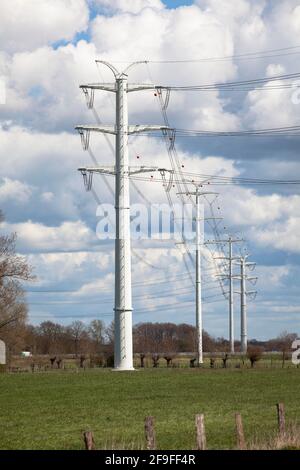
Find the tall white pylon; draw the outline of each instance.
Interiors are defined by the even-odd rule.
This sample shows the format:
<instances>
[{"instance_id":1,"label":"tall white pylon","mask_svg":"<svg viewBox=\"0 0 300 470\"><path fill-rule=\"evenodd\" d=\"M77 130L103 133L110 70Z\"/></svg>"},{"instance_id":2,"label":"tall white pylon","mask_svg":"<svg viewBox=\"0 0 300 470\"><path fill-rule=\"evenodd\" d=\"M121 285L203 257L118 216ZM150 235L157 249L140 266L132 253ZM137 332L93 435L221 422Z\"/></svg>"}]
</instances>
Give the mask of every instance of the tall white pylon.
<instances>
[{"instance_id":1,"label":"tall white pylon","mask_svg":"<svg viewBox=\"0 0 300 470\"><path fill-rule=\"evenodd\" d=\"M201 212L201 196L212 195L216 195L219 193L211 192L204 192L200 189L202 185L196 186L195 191L191 191L179 193L177 194L182 194L191 196L195 196L196 202L196 216L195 220L196 224L196 271L195 275L196 279L195 281L196 293L196 336L197 356L196 363L199 368L203 363L203 323L202 300L202 289L201 266L201 253L202 237L204 240L204 234L201 230L201 223L205 220L210 220L204 218L203 210Z\"/></svg>"},{"instance_id":2,"label":"tall white pylon","mask_svg":"<svg viewBox=\"0 0 300 470\"><path fill-rule=\"evenodd\" d=\"M246 286L246 281L256 281L258 277L249 277L246 272L246 268L255 267L256 263L252 262L247 262L248 256L243 256L237 261L240 266L240 276L234 276L240 280L241 287L240 288L240 292L236 292L240 295L240 302L241 310L240 308L241 318L241 352L245 354L247 353L248 344L247 335L247 296L251 294L256 294L256 291L247 291Z\"/></svg>"},{"instance_id":3,"label":"tall white pylon","mask_svg":"<svg viewBox=\"0 0 300 470\"><path fill-rule=\"evenodd\" d=\"M76 128L81 135L84 148L87 149L89 144L89 135L91 131L115 135L115 204L116 226L115 253L115 295L114 318L114 369L120 371L128 371L133 370L132 311L131 255L130 224L130 203L129 180L130 172L128 150L128 135L147 131L168 130L167 126L128 125L128 114L127 97L129 92L144 90L155 89L155 85L147 84L137 84L129 85L127 72L133 66L143 62L137 62L132 64L120 73L113 65L103 61L96 62L105 65L114 73L115 83L111 84L90 84L81 86L87 98L88 106L92 108L95 90L105 90L116 94L116 126L77 126Z\"/></svg>"},{"instance_id":4,"label":"tall white pylon","mask_svg":"<svg viewBox=\"0 0 300 470\"><path fill-rule=\"evenodd\" d=\"M229 253L228 257L217 257L214 259L220 260L224 260L228 261L228 266L229 270L228 275L222 273L221 277L229 280L229 298L228 296L229 304L229 336L230 352L233 353L235 352L234 337L234 321L233 296L234 292L233 287L233 280L235 277L233 274L233 260L239 260L240 258L233 256L233 243L236 243L244 241L241 239L234 239L233 237L229 236L227 240L218 240L214 243L219 244L228 243L229 247Z\"/></svg>"}]
</instances>

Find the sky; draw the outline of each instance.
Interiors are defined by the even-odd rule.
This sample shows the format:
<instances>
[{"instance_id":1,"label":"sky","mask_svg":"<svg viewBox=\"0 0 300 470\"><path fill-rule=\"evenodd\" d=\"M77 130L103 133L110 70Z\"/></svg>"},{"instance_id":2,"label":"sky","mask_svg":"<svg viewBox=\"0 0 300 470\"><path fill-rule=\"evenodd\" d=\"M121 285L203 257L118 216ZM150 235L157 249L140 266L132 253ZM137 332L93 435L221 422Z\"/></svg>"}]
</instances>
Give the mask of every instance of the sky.
<instances>
[{"instance_id":1,"label":"sky","mask_svg":"<svg viewBox=\"0 0 300 470\"><path fill-rule=\"evenodd\" d=\"M182 1L135 0L2 0L0 24L0 76L6 88L6 100L0 106L0 206L6 217L1 232L18 232L17 252L27 256L34 269L38 281L26 287L30 321L35 324L48 320L66 323L76 320L88 322L97 317L108 323L113 319L114 256L113 243L96 238L97 204L92 193L85 191L78 167L93 164L112 165L114 156L104 136L91 135L90 152L84 152L74 127L79 124L95 124L95 113L87 108L80 84L113 80L110 71L95 65L95 59L130 63L136 60L147 60L150 64L137 67L129 73L129 81L178 86L211 84L270 77L298 72L300 20L300 2L293 0L208 0ZM248 290L257 290L256 300L248 298L248 332L250 338L263 339L276 336L285 330L300 333L300 265L300 204L299 186L219 186L216 206L223 220L220 227L223 236L230 234L244 238L245 242L234 247L236 255L250 253L249 260L256 262L257 286L248 285ZM269 81L260 89L242 91L172 92L168 109L169 122L176 128L216 131L233 131L293 126L299 124L299 104L293 98L294 89L275 88L268 91ZM178 157L187 171L204 174L267 179L300 179L298 137L176 138ZM182 252L172 241L133 241L132 266L134 309L134 322L159 321L195 323L194 290L187 274ZM214 277L212 257L207 248L203 248L203 326L212 336L228 336L228 306ZM161 137L141 136L130 139L130 162L137 166L137 154L141 165L170 167L167 152ZM132 123L163 124L163 119L153 90L131 94L129 98L129 118ZM146 199L158 203L167 202L164 188L150 179L131 187L131 203L141 203ZM113 97L108 93L100 92L95 95L95 109L102 122L112 124L115 118ZM94 189L102 203L113 203L113 180L94 177ZM239 293L235 297L235 337L239 337ZM240 55L280 49L278 53L265 53L258 57ZM168 60L191 61L171 64L163 62ZM209 204L205 203L205 214L210 214ZM206 238L211 235L208 224ZM235 291L240 290L236 280Z\"/></svg>"}]
</instances>

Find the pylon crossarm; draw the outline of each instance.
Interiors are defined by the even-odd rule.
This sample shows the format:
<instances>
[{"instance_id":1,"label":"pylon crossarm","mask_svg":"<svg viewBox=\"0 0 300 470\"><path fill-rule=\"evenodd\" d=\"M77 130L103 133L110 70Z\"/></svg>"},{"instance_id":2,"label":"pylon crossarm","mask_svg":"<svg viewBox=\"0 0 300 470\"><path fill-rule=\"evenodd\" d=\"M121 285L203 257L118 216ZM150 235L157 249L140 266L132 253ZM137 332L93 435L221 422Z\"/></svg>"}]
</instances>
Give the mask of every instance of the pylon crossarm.
<instances>
[{"instance_id":1,"label":"pylon crossarm","mask_svg":"<svg viewBox=\"0 0 300 470\"><path fill-rule=\"evenodd\" d=\"M219 217L205 217L203 220L207 221L212 220L220 220L218 221L224 220L223 218Z\"/></svg>"},{"instance_id":2,"label":"pylon crossarm","mask_svg":"<svg viewBox=\"0 0 300 470\"><path fill-rule=\"evenodd\" d=\"M160 125L132 125L128 126L128 134L132 134L139 133L155 131L167 131L172 129L168 127Z\"/></svg>"},{"instance_id":3,"label":"pylon crossarm","mask_svg":"<svg viewBox=\"0 0 300 470\"><path fill-rule=\"evenodd\" d=\"M115 175L115 167L111 167L95 168L90 168L82 167L77 169L82 173L99 173L104 174Z\"/></svg>"},{"instance_id":4,"label":"pylon crossarm","mask_svg":"<svg viewBox=\"0 0 300 470\"><path fill-rule=\"evenodd\" d=\"M129 174L129 175L133 175L141 173L154 172L158 170L158 168L156 167L148 167L150 168L145 167L141 166L143 167L133 168L135 167L130 167Z\"/></svg>"},{"instance_id":5,"label":"pylon crossarm","mask_svg":"<svg viewBox=\"0 0 300 470\"><path fill-rule=\"evenodd\" d=\"M128 93L137 91L152 90L156 90L157 87L155 85L151 84L146 84L148 83L143 84L139 84L139 83L136 84L132 83L134 84L128 84L127 87L127 91Z\"/></svg>"},{"instance_id":6,"label":"pylon crossarm","mask_svg":"<svg viewBox=\"0 0 300 470\"><path fill-rule=\"evenodd\" d=\"M80 85L80 90L81 88L84 93L88 90L96 90L112 92L116 92L116 85L113 83L89 83L91 84L86 84ZM128 93L138 91L152 90L156 90L158 87L152 84L147 84L137 83L135 84L128 84L127 87L127 91Z\"/></svg>"},{"instance_id":7,"label":"pylon crossarm","mask_svg":"<svg viewBox=\"0 0 300 470\"><path fill-rule=\"evenodd\" d=\"M208 241L204 243L208 245L211 244L217 244L217 243L221 244L228 243L228 239L226 240L214 240L212 241L208 240ZM233 240L232 238L231 242L244 242L244 240L243 239L239 239ZM239 259L241 258L236 258Z\"/></svg>"},{"instance_id":8,"label":"pylon crossarm","mask_svg":"<svg viewBox=\"0 0 300 470\"><path fill-rule=\"evenodd\" d=\"M90 84L84 84L79 87L85 93L89 90L95 91L93 90L99 90L111 92L116 92L116 85L112 83L92 83Z\"/></svg>"},{"instance_id":9,"label":"pylon crossarm","mask_svg":"<svg viewBox=\"0 0 300 470\"><path fill-rule=\"evenodd\" d=\"M188 195L186 196L191 195L197 196L212 195L219 195L219 193L211 192L197 192L199 191L193 192L187 191L185 192L180 192L176 194L181 195ZM214 219L213 217L212 219Z\"/></svg>"},{"instance_id":10,"label":"pylon crossarm","mask_svg":"<svg viewBox=\"0 0 300 470\"><path fill-rule=\"evenodd\" d=\"M104 126L84 125L78 125L80 126L76 126L75 128L80 134L86 132L95 132L106 133L115 135L116 133L116 131L115 126L108 125Z\"/></svg>"}]
</instances>

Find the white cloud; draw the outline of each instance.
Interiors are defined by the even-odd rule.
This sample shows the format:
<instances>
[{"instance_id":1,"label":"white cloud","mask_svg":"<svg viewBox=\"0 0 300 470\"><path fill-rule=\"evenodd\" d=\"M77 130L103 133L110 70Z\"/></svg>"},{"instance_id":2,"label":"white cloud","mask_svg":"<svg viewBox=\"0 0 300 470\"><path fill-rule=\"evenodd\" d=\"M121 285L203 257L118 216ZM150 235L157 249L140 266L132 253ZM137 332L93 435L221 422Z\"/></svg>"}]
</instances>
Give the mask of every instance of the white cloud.
<instances>
[{"instance_id":1,"label":"white cloud","mask_svg":"<svg viewBox=\"0 0 300 470\"><path fill-rule=\"evenodd\" d=\"M285 221L290 217L299 213L300 195L283 196L275 193L270 195L259 195L252 189L237 187L238 188L233 187L222 196L224 206L226 208L226 218L228 218L233 225L248 225L263 226L272 222L280 220Z\"/></svg>"},{"instance_id":2,"label":"white cloud","mask_svg":"<svg viewBox=\"0 0 300 470\"><path fill-rule=\"evenodd\" d=\"M139 15L132 15L124 13L117 14L112 17L99 16L94 19L91 26L92 38L101 56L107 59L131 61L139 59L161 60L168 59L194 59L198 57L210 57L216 55L230 55L233 51L233 40L230 30L209 12L202 11L199 7L193 5L188 7L184 7L171 10L165 9L161 11L149 9L142 10ZM173 67L153 66L154 75L160 74L160 78L167 78L170 83L175 80L196 78L199 72L199 81L218 79L224 81L228 77L232 77L235 72L235 69L230 62L225 64L207 64L203 67L192 67L188 64Z\"/></svg>"},{"instance_id":3,"label":"white cloud","mask_svg":"<svg viewBox=\"0 0 300 470\"><path fill-rule=\"evenodd\" d=\"M43 193L42 193L41 197L42 201L47 202L52 202L55 197L53 193L51 192L45 192Z\"/></svg>"},{"instance_id":4,"label":"white cloud","mask_svg":"<svg viewBox=\"0 0 300 470\"><path fill-rule=\"evenodd\" d=\"M110 0L93 0L95 4L105 8L111 12L116 12L118 11L131 13L136 14L145 8L163 9L164 7L163 3L159 0L114 0L113 2Z\"/></svg>"},{"instance_id":5,"label":"white cloud","mask_svg":"<svg viewBox=\"0 0 300 470\"><path fill-rule=\"evenodd\" d=\"M0 42L7 52L12 52L26 50L31 50L37 47L55 42L61 40L71 40L76 33L86 30L89 16L86 0L1 0L1 17ZM48 74L45 68L43 73Z\"/></svg>"},{"instance_id":6,"label":"white cloud","mask_svg":"<svg viewBox=\"0 0 300 470\"><path fill-rule=\"evenodd\" d=\"M32 51L18 52L10 59L6 59L7 91L6 106L0 110L0 115L7 120L8 116L21 125L49 131L59 131L63 129L71 130L78 122L92 119L88 113L83 94L79 87L80 83L99 81L99 77L95 63L97 55L94 45L82 40L75 45L70 44L54 49L48 46L38 48ZM99 93L96 99L104 100L103 94Z\"/></svg>"},{"instance_id":7,"label":"white cloud","mask_svg":"<svg viewBox=\"0 0 300 470\"><path fill-rule=\"evenodd\" d=\"M40 253L35 253L28 256L29 263L34 267L35 274L37 275L37 281L36 285L40 287L44 285L60 282L65 282L73 284L75 286L82 285L90 279L91 274L100 276L105 275L105 271L111 268L112 262L112 252L96 252L80 251L78 252L62 252Z\"/></svg>"},{"instance_id":8,"label":"white cloud","mask_svg":"<svg viewBox=\"0 0 300 470\"><path fill-rule=\"evenodd\" d=\"M269 64L266 71L266 76L269 77L282 75L286 73L286 71L285 67L281 64Z\"/></svg>"},{"instance_id":9,"label":"white cloud","mask_svg":"<svg viewBox=\"0 0 300 470\"><path fill-rule=\"evenodd\" d=\"M81 221L73 222L65 222L58 226L46 226L40 223L36 223L29 221L26 222L13 224L4 222L2 225L2 229L6 232L18 232L18 246L21 251L34 252L38 251L43 252L67 251L81 251L93 247L97 241L94 233L89 229L85 223Z\"/></svg>"},{"instance_id":10,"label":"white cloud","mask_svg":"<svg viewBox=\"0 0 300 470\"><path fill-rule=\"evenodd\" d=\"M263 266L258 263L253 274L252 272L253 276L258 276L258 290L261 292L267 293L271 292L275 294L281 291L285 287L285 283L289 281L289 276L294 276L293 266L289 265L269 266Z\"/></svg>"},{"instance_id":11,"label":"white cloud","mask_svg":"<svg viewBox=\"0 0 300 470\"><path fill-rule=\"evenodd\" d=\"M276 89L263 91L264 88L276 85L283 84L283 81L279 81L271 81L264 85L261 90L259 89L248 92L248 98L246 102L247 110L245 114L245 120L249 125L250 128L259 129L282 127L286 127L298 125L298 109L299 105L295 105L293 97L297 91L296 89Z\"/></svg>"},{"instance_id":12,"label":"white cloud","mask_svg":"<svg viewBox=\"0 0 300 470\"><path fill-rule=\"evenodd\" d=\"M22 203L27 203L30 199L32 194L33 188L26 184L17 180L10 179L4 176L2 185L0 182L0 201L2 202L10 200L15 202Z\"/></svg>"},{"instance_id":13,"label":"white cloud","mask_svg":"<svg viewBox=\"0 0 300 470\"><path fill-rule=\"evenodd\" d=\"M294 306L296 305L282 305L280 306L274 306L270 308L270 310L276 313L284 313L282 314L291 313L295 313L300 314L300 305Z\"/></svg>"},{"instance_id":14,"label":"white cloud","mask_svg":"<svg viewBox=\"0 0 300 470\"><path fill-rule=\"evenodd\" d=\"M300 217L293 216L295 217L289 217L286 221L278 223L271 225L266 228L262 229L258 229L252 230L252 236L255 241L262 246L266 246L292 253L300 253L299 232L300 234Z\"/></svg>"}]
</instances>

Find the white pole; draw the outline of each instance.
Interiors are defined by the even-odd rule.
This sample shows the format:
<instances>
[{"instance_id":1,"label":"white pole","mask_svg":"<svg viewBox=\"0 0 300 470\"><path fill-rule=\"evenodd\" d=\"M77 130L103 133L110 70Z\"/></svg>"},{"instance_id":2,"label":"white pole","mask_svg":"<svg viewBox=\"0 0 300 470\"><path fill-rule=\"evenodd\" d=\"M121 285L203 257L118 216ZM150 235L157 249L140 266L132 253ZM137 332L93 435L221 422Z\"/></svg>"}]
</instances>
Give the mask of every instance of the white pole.
<instances>
[{"instance_id":1,"label":"white pole","mask_svg":"<svg viewBox=\"0 0 300 470\"><path fill-rule=\"evenodd\" d=\"M232 262L232 239L233 238L229 237L229 335L230 349L231 353L234 353L234 327L233 308L233 283Z\"/></svg>"},{"instance_id":2,"label":"white pole","mask_svg":"<svg viewBox=\"0 0 300 470\"><path fill-rule=\"evenodd\" d=\"M127 96L127 75L122 74L116 78L116 181L115 201L116 219L115 262L115 307L114 311L115 325L115 339L114 368L117 370L133 370L132 322L132 303L131 280L130 215L129 174L128 147L128 119Z\"/></svg>"},{"instance_id":3,"label":"white pole","mask_svg":"<svg viewBox=\"0 0 300 470\"><path fill-rule=\"evenodd\" d=\"M196 323L197 345L197 365L200 366L203 362L203 349L202 326L202 303L201 280L201 226L200 203L199 191L197 187L196 198L196 208L197 212L196 217Z\"/></svg>"},{"instance_id":4,"label":"white pole","mask_svg":"<svg viewBox=\"0 0 300 470\"><path fill-rule=\"evenodd\" d=\"M247 309L246 302L246 285L245 264L245 258L242 258L241 261L241 352L246 353L247 351L247 317L246 307Z\"/></svg>"},{"instance_id":5,"label":"white pole","mask_svg":"<svg viewBox=\"0 0 300 470\"><path fill-rule=\"evenodd\" d=\"M90 173L97 172L115 174L115 200L116 222L115 261L115 290L114 327L115 331L114 370L133 370L132 311L131 257L130 222L130 204L129 181L130 171L128 153L128 133L134 134L147 131L170 131L170 127L157 125L128 126L128 117L127 96L129 92L155 89L154 85L148 84L138 84L128 85L128 78L126 73L130 68L143 62L135 62L129 65L121 75L114 66L105 61L96 61L108 67L113 73L115 77L115 84L89 84L80 86L84 91L91 90L92 95L96 89L116 93L116 125L101 125L75 126L81 135L85 151L88 147L88 137L90 132L98 132L106 134L116 135L115 166L111 169L98 167L89 169ZM142 166L137 172L142 173L150 170ZM80 171L86 170L80 167Z\"/></svg>"}]
</instances>

